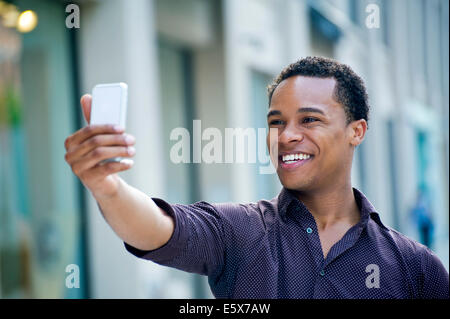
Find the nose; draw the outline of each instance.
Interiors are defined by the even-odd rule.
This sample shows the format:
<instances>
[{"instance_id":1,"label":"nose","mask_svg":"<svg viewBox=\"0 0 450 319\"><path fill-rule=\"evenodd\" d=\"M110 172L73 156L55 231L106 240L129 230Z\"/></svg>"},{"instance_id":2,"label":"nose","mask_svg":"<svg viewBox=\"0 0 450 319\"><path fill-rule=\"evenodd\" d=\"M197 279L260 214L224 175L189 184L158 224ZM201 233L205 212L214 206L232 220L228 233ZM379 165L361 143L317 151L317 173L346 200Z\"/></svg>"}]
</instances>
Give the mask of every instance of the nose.
<instances>
[{"instance_id":1,"label":"nose","mask_svg":"<svg viewBox=\"0 0 450 319\"><path fill-rule=\"evenodd\" d=\"M296 128L294 124L292 124L285 127L280 134L278 138L279 138L279 144L282 145L289 145L289 144L301 142L304 138L304 136L302 132L297 128Z\"/></svg>"}]
</instances>

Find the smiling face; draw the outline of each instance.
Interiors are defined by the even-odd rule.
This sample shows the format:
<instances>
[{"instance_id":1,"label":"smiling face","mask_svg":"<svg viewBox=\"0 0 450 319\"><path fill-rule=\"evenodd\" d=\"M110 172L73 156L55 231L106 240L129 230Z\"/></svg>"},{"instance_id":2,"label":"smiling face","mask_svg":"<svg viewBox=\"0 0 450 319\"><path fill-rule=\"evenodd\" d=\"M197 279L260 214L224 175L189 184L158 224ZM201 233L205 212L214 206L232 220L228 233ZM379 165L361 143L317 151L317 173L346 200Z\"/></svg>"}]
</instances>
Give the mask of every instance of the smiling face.
<instances>
[{"instance_id":1,"label":"smiling face","mask_svg":"<svg viewBox=\"0 0 450 319\"><path fill-rule=\"evenodd\" d=\"M299 76L292 76L282 81L273 93L268 114L268 127L278 129L278 154L277 173L284 187L299 191L313 191L336 187L350 181L351 167L354 147L362 142L368 125L363 119L351 122L347 126L346 116L343 106L332 98L336 82L334 78L323 78ZM268 135L267 142L269 149L273 150L273 143L271 146Z\"/></svg>"}]
</instances>

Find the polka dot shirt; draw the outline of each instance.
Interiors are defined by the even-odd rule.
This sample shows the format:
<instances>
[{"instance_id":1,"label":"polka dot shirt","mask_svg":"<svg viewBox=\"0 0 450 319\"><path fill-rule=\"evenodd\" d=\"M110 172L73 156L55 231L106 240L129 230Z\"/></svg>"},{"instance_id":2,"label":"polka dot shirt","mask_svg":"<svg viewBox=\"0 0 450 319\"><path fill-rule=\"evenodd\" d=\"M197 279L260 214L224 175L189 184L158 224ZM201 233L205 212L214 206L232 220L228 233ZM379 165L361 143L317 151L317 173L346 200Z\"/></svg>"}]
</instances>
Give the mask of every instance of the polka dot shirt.
<instances>
[{"instance_id":1,"label":"polka dot shirt","mask_svg":"<svg viewBox=\"0 0 450 319\"><path fill-rule=\"evenodd\" d=\"M212 292L216 298L319 298L362 298L366 299L417 298L449 298L449 276L441 262L431 250L396 231L383 225L377 212L361 191L352 188L361 214L360 221L348 230L342 238L331 247L325 259L315 220L304 204L287 189L283 189L277 197L269 201L262 200L255 203L241 204L228 203L212 204L202 201L190 205L170 204L160 199L154 198L155 203L175 219L174 232L168 242L160 248L150 251L143 251L124 243L127 250L136 256L162 265L208 276L208 281Z\"/></svg>"}]
</instances>

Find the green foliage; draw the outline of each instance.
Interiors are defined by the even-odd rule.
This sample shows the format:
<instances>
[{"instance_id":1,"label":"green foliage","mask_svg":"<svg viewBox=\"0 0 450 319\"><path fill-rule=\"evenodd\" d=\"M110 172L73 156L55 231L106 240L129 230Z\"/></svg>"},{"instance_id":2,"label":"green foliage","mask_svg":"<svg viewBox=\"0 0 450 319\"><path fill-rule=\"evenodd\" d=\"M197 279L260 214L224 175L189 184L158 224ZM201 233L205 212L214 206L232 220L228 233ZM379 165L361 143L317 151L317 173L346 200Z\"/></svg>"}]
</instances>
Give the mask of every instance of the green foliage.
<instances>
[{"instance_id":1,"label":"green foliage","mask_svg":"<svg viewBox=\"0 0 450 319\"><path fill-rule=\"evenodd\" d=\"M17 89L12 86L8 86L0 98L0 124L9 126L16 127L20 125L22 121L22 110L21 105L20 96Z\"/></svg>"}]
</instances>

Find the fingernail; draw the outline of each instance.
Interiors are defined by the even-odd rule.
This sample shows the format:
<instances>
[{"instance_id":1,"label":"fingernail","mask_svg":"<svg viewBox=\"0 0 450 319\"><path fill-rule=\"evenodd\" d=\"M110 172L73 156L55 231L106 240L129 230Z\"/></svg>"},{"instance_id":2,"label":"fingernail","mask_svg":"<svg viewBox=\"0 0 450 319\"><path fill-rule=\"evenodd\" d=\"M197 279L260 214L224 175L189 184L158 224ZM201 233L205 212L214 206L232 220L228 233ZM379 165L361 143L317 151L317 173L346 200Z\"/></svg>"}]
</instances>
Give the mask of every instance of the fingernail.
<instances>
[{"instance_id":1,"label":"fingernail","mask_svg":"<svg viewBox=\"0 0 450 319\"><path fill-rule=\"evenodd\" d=\"M123 159L120 161L122 164L129 165L133 165L134 163L134 161L130 159Z\"/></svg>"},{"instance_id":2,"label":"fingernail","mask_svg":"<svg viewBox=\"0 0 450 319\"><path fill-rule=\"evenodd\" d=\"M113 129L115 129L113 130L117 132L121 132L125 129L119 125L114 125Z\"/></svg>"},{"instance_id":3,"label":"fingernail","mask_svg":"<svg viewBox=\"0 0 450 319\"><path fill-rule=\"evenodd\" d=\"M133 143L135 140L135 138L131 135L127 135L125 138L126 143L129 144Z\"/></svg>"},{"instance_id":4,"label":"fingernail","mask_svg":"<svg viewBox=\"0 0 450 319\"><path fill-rule=\"evenodd\" d=\"M135 154L135 148L133 147L128 147L128 150L127 151L129 155L131 155Z\"/></svg>"}]
</instances>

